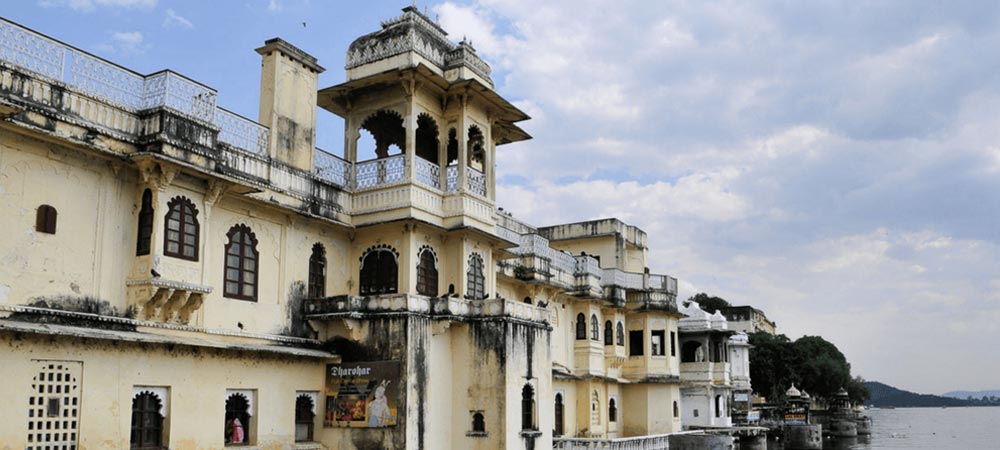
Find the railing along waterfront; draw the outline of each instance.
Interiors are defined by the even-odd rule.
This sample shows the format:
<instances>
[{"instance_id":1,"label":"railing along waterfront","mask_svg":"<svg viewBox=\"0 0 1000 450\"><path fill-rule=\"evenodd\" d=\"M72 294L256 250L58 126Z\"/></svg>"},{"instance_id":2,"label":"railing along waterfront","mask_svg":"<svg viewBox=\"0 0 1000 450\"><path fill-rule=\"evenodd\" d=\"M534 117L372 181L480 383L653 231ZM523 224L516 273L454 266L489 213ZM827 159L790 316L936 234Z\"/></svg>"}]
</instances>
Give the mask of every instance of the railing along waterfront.
<instances>
[{"instance_id":1,"label":"railing along waterfront","mask_svg":"<svg viewBox=\"0 0 1000 450\"><path fill-rule=\"evenodd\" d=\"M654 435L612 439L576 438L564 438L558 437L553 439L553 450L668 450L669 446L668 442L669 438L668 434Z\"/></svg>"}]
</instances>

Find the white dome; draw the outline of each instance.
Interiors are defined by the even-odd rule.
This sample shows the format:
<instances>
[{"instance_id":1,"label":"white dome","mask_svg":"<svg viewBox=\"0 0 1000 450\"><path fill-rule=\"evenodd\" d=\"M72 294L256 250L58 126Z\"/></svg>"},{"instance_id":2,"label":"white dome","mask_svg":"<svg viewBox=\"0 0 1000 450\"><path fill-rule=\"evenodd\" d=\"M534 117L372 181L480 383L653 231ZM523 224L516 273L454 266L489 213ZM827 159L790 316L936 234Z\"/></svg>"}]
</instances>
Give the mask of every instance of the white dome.
<instances>
[{"instance_id":1,"label":"white dome","mask_svg":"<svg viewBox=\"0 0 1000 450\"><path fill-rule=\"evenodd\" d=\"M795 397L799 397L801 396L801 392L792 384L792 385L786 392L786 397L791 398Z\"/></svg>"}]
</instances>

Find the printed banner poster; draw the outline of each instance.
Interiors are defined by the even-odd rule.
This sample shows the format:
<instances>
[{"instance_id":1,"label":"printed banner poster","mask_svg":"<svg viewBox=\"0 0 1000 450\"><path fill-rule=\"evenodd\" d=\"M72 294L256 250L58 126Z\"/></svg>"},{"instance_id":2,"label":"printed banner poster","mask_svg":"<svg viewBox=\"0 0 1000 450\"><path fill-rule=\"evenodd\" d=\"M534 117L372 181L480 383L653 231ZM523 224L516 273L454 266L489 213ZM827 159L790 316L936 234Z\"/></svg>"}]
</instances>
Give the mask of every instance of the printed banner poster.
<instances>
[{"instance_id":1,"label":"printed banner poster","mask_svg":"<svg viewBox=\"0 0 1000 450\"><path fill-rule=\"evenodd\" d=\"M397 400L401 383L399 361L381 361L335 364L328 364L326 376L326 408L324 418L324 427L339 427L372 428L395 426L397 421Z\"/></svg>"}]
</instances>

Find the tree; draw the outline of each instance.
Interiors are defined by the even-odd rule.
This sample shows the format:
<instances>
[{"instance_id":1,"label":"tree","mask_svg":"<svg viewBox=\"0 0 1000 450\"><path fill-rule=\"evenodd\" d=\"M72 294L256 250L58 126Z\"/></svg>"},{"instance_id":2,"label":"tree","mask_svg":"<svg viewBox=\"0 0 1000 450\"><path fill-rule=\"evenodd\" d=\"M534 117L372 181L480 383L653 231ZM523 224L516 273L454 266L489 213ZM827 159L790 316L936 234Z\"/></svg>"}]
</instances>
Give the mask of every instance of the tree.
<instances>
[{"instance_id":1,"label":"tree","mask_svg":"<svg viewBox=\"0 0 1000 450\"><path fill-rule=\"evenodd\" d=\"M687 299L697 303L701 309L709 313L713 313L723 308L727 308L731 306L726 300L715 296L710 296L705 293L699 293Z\"/></svg>"},{"instance_id":2,"label":"tree","mask_svg":"<svg viewBox=\"0 0 1000 450\"><path fill-rule=\"evenodd\" d=\"M856 376L851 379L846 388L851 401L856 404L862 404L867 402L871 397L871 395L864 379L860 376Z\"/></svg>"},{"instance_id":3,"label":"tree","mask_svg":"<svg viewBox=\"0 0 1000 450\"><path fill-rule=\"evenodd\" d=\"M783 335L773 336L763 332L750 333L750 372L752 383L756 392L767 397L771 402L783 401L785 391L793 384L813 396L822 399L829 400L842 388L846 388L853 402L862 402L868 398L868 392L860 378L852 379L850 373L850 365L844 356L835 345L818 336L804 336L793 342Z\"/></svg>"}]
</instances>

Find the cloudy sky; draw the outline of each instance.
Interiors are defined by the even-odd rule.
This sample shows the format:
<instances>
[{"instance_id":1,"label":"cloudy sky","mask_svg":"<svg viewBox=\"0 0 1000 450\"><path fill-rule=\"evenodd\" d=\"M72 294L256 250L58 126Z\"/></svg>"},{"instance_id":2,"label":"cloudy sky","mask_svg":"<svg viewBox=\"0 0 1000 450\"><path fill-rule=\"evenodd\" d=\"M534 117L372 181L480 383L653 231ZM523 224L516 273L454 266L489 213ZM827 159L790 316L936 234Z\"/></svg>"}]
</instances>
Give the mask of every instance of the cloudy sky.
<instances>
[{"instance_id":1,"label":"cloudy sky","mask_svg":"<svg viewBox=\"0 0 1000 450\"><path fill-rule=\"evenodd\" d=\"M702 291L763 309L789 337L820 334L840 346L859 375L920 392L1000 388L1000 174L1000 12L996 3L895 1L705 2L483 0L426 4L456 41L466 35L493 68L498 90L534 117L524 126L536 139L500 148L498 202L517 216L537 225L615 216L649 232L651 270L679 277L683 297ZM4 3L0 15L144 73L169 67L218 89L220 104L250 117L257 117L259 57L252 49L278 35L314 55L329 70L320 77L321 87L342 82L345 47L356 37L377 29L379 20L395 17L410 0L349 6L313 0L249 0L225 2L150 0L42 0ZM343 123L323 112L318 139L322 147L339 152Z\"/></svg>"}]
</instances>

